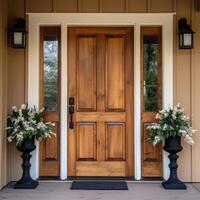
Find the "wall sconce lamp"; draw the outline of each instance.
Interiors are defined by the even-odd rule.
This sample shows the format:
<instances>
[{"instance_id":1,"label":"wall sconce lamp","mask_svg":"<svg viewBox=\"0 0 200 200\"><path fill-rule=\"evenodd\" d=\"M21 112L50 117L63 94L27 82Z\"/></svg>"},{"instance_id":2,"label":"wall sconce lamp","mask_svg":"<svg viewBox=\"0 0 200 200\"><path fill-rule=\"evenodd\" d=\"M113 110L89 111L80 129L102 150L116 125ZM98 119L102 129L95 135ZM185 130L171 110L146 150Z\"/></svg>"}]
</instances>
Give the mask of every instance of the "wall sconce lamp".
<instances>
[{"instance_id":1,"label":"wall sconce lamp","mask_svg":"<svg viewBox=\"0 0 200 200\"><path fill-rule=\"evenodd\" d=\"M182 49L192 49L193 47L193 34L195 33L191 28L191 26L187 24L187 20L185 18L181 18L178 22L178 26L179 30L178 34L179 36L179 48Z\"/></svg>"},{"instance_id":2,"label":"wall sconce lamp","mask_svg":"<svg viewBox=\"0 0 200 200\"><path fill-rule=\"evenodd\" d=\"M22 18L18 18L15 25L14 26L10 31L11 33L11 47L14 48L25 48L26 46L26 37L27 31L25 29L25 20Z\"/></svg>"}]
</instances>

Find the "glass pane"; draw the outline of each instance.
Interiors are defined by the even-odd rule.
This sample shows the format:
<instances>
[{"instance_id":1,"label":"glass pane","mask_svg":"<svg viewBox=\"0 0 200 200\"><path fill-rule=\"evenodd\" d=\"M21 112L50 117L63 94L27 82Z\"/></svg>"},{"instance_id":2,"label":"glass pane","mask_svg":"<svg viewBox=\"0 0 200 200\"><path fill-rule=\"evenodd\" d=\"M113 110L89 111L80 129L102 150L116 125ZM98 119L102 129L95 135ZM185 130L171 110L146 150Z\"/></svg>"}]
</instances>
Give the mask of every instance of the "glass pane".
<instances>
[{"instance_id":1,"label":"glass pane","mask_svg":"<svg viewBox=\"0 0 200 200\"><path fill-rule=\"evenodd\" d=\"M158 37L156 36L144 36L144 45L143 43L144 49L144 68L143 72L144 80L144 97L143 110L147 112L156 112L158 109L158 89L157 91L158 85L158 62L159 50Z\"/></svg>"},{"instance_id":2,"label":"glass pane","mask_svg":"<svg viewBox=\"0 0 200 200\"><path fill-rule=\"evenodd\" d=\"M192 34L188 33L185 33L184 36L184 46L191 46L192 42Z\"/></svg>"},{"instance_id":3,"label":"glass pane","mask_svg":"<svg viewBox=\"0 0 200 200\"><path fill-rule=\"evenodd\" d=\"M44 105L46 109L46 111L56 111L57 109L58 104L57 100L58 88L58 39L55 37L45 37L45 39L43 43L44 57Z\"/></svg>"}]
</instances>

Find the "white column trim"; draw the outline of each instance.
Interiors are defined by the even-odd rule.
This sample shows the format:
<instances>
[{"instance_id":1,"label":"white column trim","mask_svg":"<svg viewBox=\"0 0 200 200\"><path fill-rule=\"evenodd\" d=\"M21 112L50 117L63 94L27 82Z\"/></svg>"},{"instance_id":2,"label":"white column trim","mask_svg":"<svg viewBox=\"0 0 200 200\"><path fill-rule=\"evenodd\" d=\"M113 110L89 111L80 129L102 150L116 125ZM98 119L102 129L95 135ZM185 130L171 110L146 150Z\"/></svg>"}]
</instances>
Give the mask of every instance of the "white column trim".
<instances>
[{"instance_id":1,"label":"white column trim","mask_svg":"<svg viewBox=\"0 0 200 200\"><path fill-rule=\"evenodd\" d=\"M159 25L163 27L163 107L165 108L173 104L173 17L174 13L141 13L139 14L123 13L108 14L102 13L28 13L29 19L29 29L28 74L28 101L29 105L34 105L39 108L39 25L61 25L61 95L61 143L60 148L61 154L60 179L67 179L67 26L134 26L134 104L134 149L135 177L137 180L141 179L141 126L140 93L140 26L145 25ZM31 174L36 179L39 175L39 147L37 144L37 150L33 154L31 161L32 165ZM163 170L164 178L167 178L169 173L166 154L163 155Z\"/></svg>"},{"instance_id":2,"label":"white column trim","mask_svg":"<svg viewBox=\"0 0 200 200\"><path fill-rule=\"evenodd\" d=\"M61 129L60 134L61 132L60 139L60 163L60 178L63 180L67 178L67 134L67 109L68 105L67 92L67 26L64 24L62 24L61 27L61 42L62 40L61 47L61 118L60 116L61 122Z\"/></svg>"},{"instance_id":3,"label":"white column trim","mask_svg":"<svg viewBox=\"0 0 200 200\"><path fill-rule=\"evenodd\" d=\"M135 178L136 180L140 180L141 178L141 94L141 78L140 71L141 67L140 54L141 49L140 48L140 25L135 25L134 30L134 98L134 133L138 133L136 134L134 134L134 142L135 168Z\"/></svg>"}]
</instances>

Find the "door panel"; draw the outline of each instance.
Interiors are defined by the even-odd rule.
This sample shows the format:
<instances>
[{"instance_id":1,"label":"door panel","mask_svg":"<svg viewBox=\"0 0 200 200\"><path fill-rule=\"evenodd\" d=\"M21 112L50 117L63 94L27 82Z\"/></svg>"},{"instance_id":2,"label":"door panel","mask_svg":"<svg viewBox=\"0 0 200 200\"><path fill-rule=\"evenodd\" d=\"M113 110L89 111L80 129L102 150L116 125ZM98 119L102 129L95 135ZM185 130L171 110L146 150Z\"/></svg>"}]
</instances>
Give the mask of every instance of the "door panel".
<instances>
[{"instance_id":1,"label":"door panel","mask_svg":"<svg viewBox=\"0 0 200 200\"><path fill-rule=\"evenodd\" d=\"M123 111L125 110L124 106L125 102L125 96L124 77L125 62L124 53L124 47L125 37L123 36L112 36L114 37L109 36L107 37L106 38L106 111Z\"/></svg>"},{"instance_id":2,"label":"door panel","mask_svg":"<svg viewBox=\"0 0 200 200\"><path fill-rule=\"evenodd\" d=\"M108 123L110 122L106 123L106 160L120 160L122 161L126 159L125 148L125 133L126 135L125 128L125 124L123 123Z\"/></svg>"},{"instance_id":3,"label":"door panel","mask_svg":"<svg viewBox=\"0 0 200 200\"><path fill-rule=\"evenodd\" d=\"M97 157L97 145L96 140L97 142L96 128L96 124L94 123L89 123L91 124L85 123L77 123L77 127L76 125L77 131L76 130L77 138L77 160L93 160L95 161Z\"/></svg>"},{"instance_id":4,"label":"door panel","mask_svg":"<svg viewBox=\"0 0 200 200\"><path fill-rule=\"evenodd\" d=\"M141 126L142 134L142 177L162 177L162 144L154 146L150 145L147 141L148 133L147 126L155 121L156 113L162 106L162 72L161 53L162 55L161 48L162 50L161 43L161 27L141 27L141 46L142 68L141 72L142 86L141 90L142 92L141 96L142 96L142 128Z\"/></svg>"},{"instance_id":5,"label":"door panel","mask_svg":"<svg viewBox=\"0 0 200 200\"><path fill-rule=\"evenodd\" d=\"M74 125L73 129L68 128L68 168L69 176L133 176L133 93L133 63L132 56L133 52L132 45L133 29L124 27L122 28L75 28L71 27L68 31L68 97L74 97L75 101L74 107L75 111L73 117ZM69 115L69 120L72 118Z\"/></svg>"},{"instance_id":6,"label":"door panel","mask_svg":"<svg viewBox=\"0 0 200 200\"><path fill-rule=\"evenodd\" d=\"M60 176L60 27L41 27L40 30L40 106L45 107L44 120L46 121L50 121L54 122L55 126L52 131L56 134L56 137L52 136L51 138L45 140L40 143L40 176Z\"/></svg>"},{"instance_id":7,"label":"door panel","mask_svg":"<svg viewBox=\"0 0 200 200\"><path fill-rule=\"evenodd\" d=\"M57 146L58 144L57 137L53 137L55 138L49 138L45 140L42 144L43 153L42 156L42 160L45 161L58 161L58 150L57 152L58 146ZM56 123L52 131L55 133L58 133L59 131L58 124Z\"/></svg>"},{"instance_id":8,"label":"door panel","mask_svg":"<svg viewBox=\"0 0 200 200\"><path fill-rule=\"evenodd\" d=\"M82 36L77 38L77 111L96 111L96 37L90 36L92 37L86 37Z\"/></svg>"}]
</instances>

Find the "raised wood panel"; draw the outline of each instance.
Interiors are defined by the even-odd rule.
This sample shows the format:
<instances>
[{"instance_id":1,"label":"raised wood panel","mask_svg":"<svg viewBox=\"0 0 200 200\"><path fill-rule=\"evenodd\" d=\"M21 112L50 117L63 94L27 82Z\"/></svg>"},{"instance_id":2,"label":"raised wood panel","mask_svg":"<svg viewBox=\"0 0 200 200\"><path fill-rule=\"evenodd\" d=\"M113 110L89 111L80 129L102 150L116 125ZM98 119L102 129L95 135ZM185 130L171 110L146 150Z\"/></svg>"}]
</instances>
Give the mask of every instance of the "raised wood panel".
<instances>
[{"instance_id":1,"label":"raised wood panel","mask_svg":"<svg viewBox=\"0 0 200 200\"><path fill-rule=\"evenodd\" d=\"M107 13L111 13L116 12L121 13L125 12L125 0L101 0L102 2L102 12Z\"/></svg>"},{"instance_id":2,"label":"raised wood panel","mask_svg":"<svg viewBox=\"0 0 200 200\"><path fill-rule=\"evenodd\" d=\"M77 160L96 160L97 156L97 133L96 124L94 123L77 123L76 127L77 129L77 133L76 131L77 137Z\"/></svg>"},{"instance_id":3,"label":"raised wood panel","mask_svg":"<svg viewBox=\"0 0 200 200\"><path fill-rule=\"evenodd\" d=\"M85 13L83 12L92 13L98 13L99 11L99 0L79 0L79 5L80 3L79 8L80 9L79 12L83 13L81 12Z\"/></svg>"},{"instance_id":4,"label":"raised wood panel","mask_svg":"<svg viewBox=\"0 0 200 200\"><path fill-rule=\"evenodd\" d=\"M83 162L77 162L76 167L76 175L79 176L119 176L125 176L126 167L125 162L115 162L113 165L113 161L109 161L105 162L104 161L94 162L87 161Z\"/></svg>"},{"instance_id":5,"label":"raised wood panel","mask_svg":"<svg viewBox=\"0 0 200 200\"><path fill-rule=\"evenodd\" d=\"M106 126L106 160L121 160L121 161L125 160L125 152L126 154L125 147L126 138L125 135L126 133L125 128L125 124L123 123L107 123Z\"/></svg>"},{"instance_id":6,"label":"raised wood panel","mask_svg":"<svg viewBox=\"0 0 200 200\"><path fill-rule=\"evenodd\" d=\"M128 12L133 13L143 13L147 12L147 0L138 0L140 1L136 0L127 0L128 2Z\"/></svg>"},{"instance_id":7,"label":"raised wood panel","mask_svg":"<svg viewBox=\"0 0 200 200\"><path fill-rule=\"evenodd\" d=\"M158 151L158 147L157 149L155 145L155 147L148 143L143 143L143 147L144 157L143 156L144 161L160 162L160 160L162 157L162 151ZM148 133L147 126L151 124L147 123L144 123L143 126L143 138L146 142L147 141L148 135Z\"/></svg>"},{"instance_id":8,"label":"raised wood panel","mask_svg":"<svg viewBox=\"0 0 200 200\"><path fill-rule=\"evenodd\" d=\"M77 40L77 92L77 111L96 111L96 106L97 108L96 101L96 53L96 37L90 36L92 37L87 36L89 37L80 36Z\"/></svg>"},{"instance_id":9,"label":"raised wood panel","mask_svg":"<svg viewBox=\"0 0 200 200\"><path fill-rule=\"evenodd\" d=\"M160 12L158 13L167 12L173 12L173 0L150 0L150 12Z\"/></svg>"},{"instance_id":10,"label":"raised wood panel","mask_svg":"<svg viewBox=\"0 0 200 200\"><path fill-rule=\"evenodd\" d=\"M58 160L59 150L58 141L59 135L58 137L59 129L58 123L55 123L55 126L52 131L55 133L56 133L56 134L55 138L53 135L52 137L47 139L42 143L42 147L44 151L42 155L43 162L44 161L53 161L53 160L57 161Z\"/></svg>"},{"instance_id":11,"label":"raised wood panel","mask_svg":"<svg viewBox=\"0 0 200 200\"><path fill-rule=\"evenodd\" d=\"M142 176L145 177L155 177L159 176L159 178L162 174L161 175L162 169L162 144L161 144L154 146L153 146L147 142L143 142L142 145ZM147 126L151 123L143 123L142 140L143 141L147 141L148 133Z\"/></svg>"},{"instance_id":12,"label":"raised wood panel","mask_svg":"<svg viewBox=\"0 0 200 200\"><path fill-rule=\"evenodd\" d=\"M125 39L122 35L117 37L113 36L111 37L107 36L106 41L106 111L124 111L125 109L125 88L124 84L125 68L125 59L124 55Z\"/></svg>"},{"instance_id":13,"label":"raised wood panel","mask_svg":"<svg viewBox=\"0 0 200 200\"><path fill-rule=\"evenodd\" d=\"M68 13L73 12L78 12L78 0L53 0L54 4L54 12L64 12L62 13L67 12L67 13L70 12Z\"/></svg>"},{"instance_id":14,"label":"raised wood panel","mask_svg":"<svg viewBox=\"0 0 200 200\"><path fill-rule=\"evenodd\" d=\"M53 10L53 0L26 0L26 12L52 12Z\"/></svg>"},{"instance_id":15,"label":"raised wood panel","mask_svg":"<svg viewBox=\"0 0 200 200\"><path fill-rule=\"evenodd\" d=\"M60 139L59 128L59 124L55 122L55 126L53 130L56 135L57 136L52 136L52 137L46 140L41 142L40 147L40 176L59 176L60 172L60 167L59 169L60 163L59 164L60 158Z\"/></svg>"}]
</instances>

